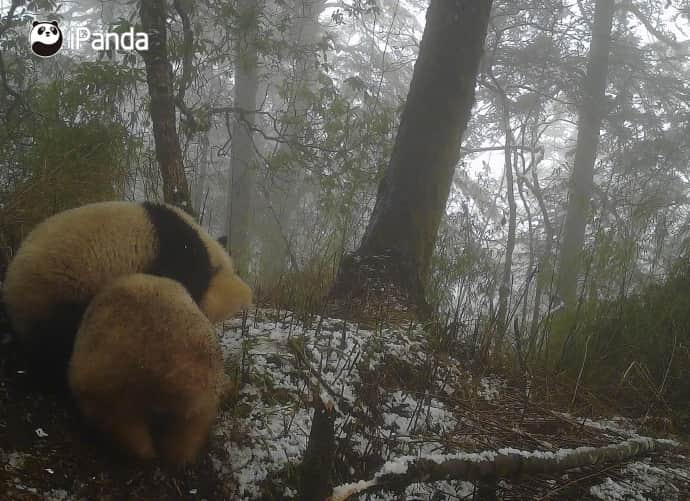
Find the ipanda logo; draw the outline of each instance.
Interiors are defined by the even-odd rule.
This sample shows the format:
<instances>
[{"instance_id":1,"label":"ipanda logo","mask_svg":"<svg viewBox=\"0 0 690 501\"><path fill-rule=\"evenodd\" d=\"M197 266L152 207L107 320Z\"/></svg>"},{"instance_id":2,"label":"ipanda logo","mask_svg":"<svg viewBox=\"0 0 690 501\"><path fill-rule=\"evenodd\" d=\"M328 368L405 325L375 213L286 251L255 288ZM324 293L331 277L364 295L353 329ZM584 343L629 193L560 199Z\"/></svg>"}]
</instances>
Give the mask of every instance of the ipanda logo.
<instances>
[{"instance_id":1,"label":"ipanda logo","mask_svg":"<svg viewBox=\"0 0 690 501\"><path fill-rule=\"evenodd\" d=\"M122 33L109 32L105 33L99 32L93 32L84 26L76 29L72 35L66 37L68 48L77 50L81 49L83 44L88 42L93 50L100 51L108 50L147 51L149 47L148 33L135 33L133 27ZM56 54L61 48L63 44L63 35L57 21L44 22L34 21L30 35L31 50L39 57L50 57Z\"/></svg>"},{"instance_id":2,"label":"ipanda logo","mask_svg":"<svg viewBox=\"0 0 690 501\"><path fill-rule=\"evenodd\" d=\"M32 27L30 35L30 42L32 51L39 57L50 57L56 54L62 46L63 40L62 33L58 25L57 21L45 22L34 21Z\"/></svg>"}]
</instances>

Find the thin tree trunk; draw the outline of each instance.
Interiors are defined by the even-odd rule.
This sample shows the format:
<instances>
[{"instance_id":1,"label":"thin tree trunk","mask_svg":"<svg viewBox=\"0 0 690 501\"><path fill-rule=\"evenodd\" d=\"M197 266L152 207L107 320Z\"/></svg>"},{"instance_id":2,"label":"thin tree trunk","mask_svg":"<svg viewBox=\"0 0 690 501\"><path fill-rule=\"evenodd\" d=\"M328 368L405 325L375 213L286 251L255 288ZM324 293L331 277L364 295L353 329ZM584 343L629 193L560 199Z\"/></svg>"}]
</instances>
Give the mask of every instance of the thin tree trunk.
<instances>
[{"instance_id":1,"label":"thin tree trunk","mask_svg":"<svg viewBox=\"0 0 690 501\"><path fill-rule=\"evenodd\" d=\"M243 20L244 30L238 34L235 52L235 77L234 100L235 108L239 109L232 135L229 184L227 207L228 243L238 274L246 276L249 268L250 250L250 231L253 194L255 187L253 130L256 122L255 112L257 105L258 73L258 59L257 42L259 18L263 3L252 0L238 0L237 7L238 17Z\"/></svg>"},{"instance_id":2,"label":"thin tree trunk","mask_svg":"<svg viewBox=\"0 0 690 501\"><path fill-rule=\"evenodd\" d=\"M527 172L531 165L527 163L524 154L524 150L520 151L515 151L515 157L516 187L525 212L528 229L528 241L529 255L527 267L529 271L529 276L525 282L522 303L522 314L520 320L520 334L523 335L526 331L528 316L530 290L533 278L535 274L534 270L537 259L535 228L532 211L525 192ZM521 126L521 142L524 147L526 123ZM522 171L518 174L518 160ZM534 158L532 153L532 160Z\"/></svg>"},{"instance_id":3,"label":"thin tree trunk","mask_svg":"<svg viewBox=\"0 0 690 501\"><path fill-rule=\"evenodd\" d=\"M343 260L332 294L335 299L359 296L384 284L399 292L399 298L409 306L416 306L418 314L425 316L429 313L425 295L425 284L430 273L432 256L442 215L445 209L453 174L458 160L462 135L466 127L474 100L475 84L491 8L491 0L431 0L427 13L427 21L390 163L379 185L375 207L359 248L354 255Z\"/></svg>"},{"instance_id":4,"label":"thin tree trunk","mask_svg":"<svg viewBox=\"0 0 690 501\"><path fill-rule=\"evenodd\" d=\"M600 131L605 105L605 92L607 79L612 25L615 0L596 0L594 21L586 75L582 91L583 95L579 115L577 142L562 244L560 250L560 259L558 287L561 298L571 307L575 304L577 297L577 280L581 267L581 255L583 248L586 223L588 216L593 183L593 176L600 135Z\"/></svg>"},{"instance_id":5,"label":"thin tree trunk","mask_svg":"<svg viewBox=\"0 0 690 501\"><path fill-rule=\"evenodd\" d=\"M535 155L534 148L531 161L532 184L528 185L538 203L543 218L545 245L543 252L539 259L539 270L536 277L536 284L529 339L528 354L531 353L538 331L540 316L541 297L543 293L545 278L547 273L551 274L554 270L548 265L552 258L552 252L554 233L550 218L539 183L537 168L544 156L544 148L538 148Z\"/></svg>"},{"instance_id":6,"label":"thin tree trunk","mask_svg":"<svg viewBox=\"0 0 690 501\"><path fill-rule=\"evenodd\" d=\"M185 175L181 150L176 128L176 114L172 72L167 50L166 5L165 0L142 0L140 8L142 28L149 35L149 50L142 52L145 64L150 98L150 110L153 127L156 155L160 170L163 184L163 195L166 202L178 206L191 213L192 209L188 184Z\"/></svg>"},{"instance_id":7,"label":"thin tree trunk","mask_svg":"<svg viewBox=\"0 0 690 501\"><path fill-rule=\"evenodd\" d=\"M509 209L508 228L504 266L499 291L499 304L496 321L497 325L495 344L497 350L502 345L505 334L508 328L508 303L510 298L513 255L516 239L516 205L514 189L513 170L512 152L515 141L510 125L510 113L508 99L504 91L494 79L494 82L500 104L505 137L504 162L504 169L506 181L506 190Z\"/></svg>"},{"instance_id":8,"label":"thin tree trunk","mask_svg":"<svg viewBox=\"0 0 690 501\"><path fill-rule=\"evenodd\" d=\"M311 91L317 82L317 62L318 50L316 46L322 31L318 19L325 7L325 0L294 0L290 4L296 16L291 34L291 49L297 53L292 58L292 65L295 69L292 98L287 107L290 117L282 135L286 141L279 146L277 157L298 158L286 166L284 171L267 180L267 230L264 236L261 255L261 273L264 284L273 285L285 271L288 261L294 267L296 260L290 248L290 228L295 211L304 192L304 171L299 158L299 146L309 104Z\"/></svg>"},{"instance_id":9,"label":"thin tree trunk","mask_svg":"<svg viewBox=\"0 0 690 501\"><path fill-rule=\"evenodd\" d=\"M210 145L210 140L211 128L207 131L203 131L200 135L199 170L197 174L193 189L193 207L197 214L201 224L203 217L203 206L205 189L208 173L208 165L210 161L210 154L211 150Z\"/></svg>"}]
</instances>

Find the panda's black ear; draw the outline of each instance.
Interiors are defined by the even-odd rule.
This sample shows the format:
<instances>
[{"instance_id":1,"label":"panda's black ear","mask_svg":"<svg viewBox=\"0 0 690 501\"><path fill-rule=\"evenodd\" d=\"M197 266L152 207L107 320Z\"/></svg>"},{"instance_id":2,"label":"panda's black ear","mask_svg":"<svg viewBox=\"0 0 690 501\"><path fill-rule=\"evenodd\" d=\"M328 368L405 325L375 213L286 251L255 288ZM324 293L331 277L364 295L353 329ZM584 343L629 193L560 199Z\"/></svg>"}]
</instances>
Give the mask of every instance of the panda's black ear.
<instances>
[{"instance_id":1,"label":"panda's black ear","mask_svg":"<svg viewBox=\"0 0 690 501\"><path fill-rule=\"evenodd\" d=\"M38 21L33 21L32 26L33 27L37 26L37 25L41 23Z\"/></svg>"},{"instance_id":2,"label":"panda's black ear","mask_svg":"<svg viewBox=\"0 0 690 501\"><path fill-rule=\"evenodd\" d=\"M52 20L54 21L51 21L51 25L52 24L57 27L58 27L58 22L56 20Z\"/></svg>"}]
</instances>

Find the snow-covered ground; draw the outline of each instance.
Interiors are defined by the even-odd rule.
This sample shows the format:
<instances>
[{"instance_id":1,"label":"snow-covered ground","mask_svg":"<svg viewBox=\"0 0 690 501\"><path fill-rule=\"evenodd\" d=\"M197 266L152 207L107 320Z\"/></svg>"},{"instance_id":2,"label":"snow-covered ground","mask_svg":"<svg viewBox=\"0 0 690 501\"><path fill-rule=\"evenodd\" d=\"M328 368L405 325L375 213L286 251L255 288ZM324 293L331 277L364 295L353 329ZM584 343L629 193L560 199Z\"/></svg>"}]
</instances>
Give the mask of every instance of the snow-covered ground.
<instances>
[{"instance_id":1,"label":"snow-covered ground","mask_svg":"<svg viewBox=\"0 0 690 501\"><path fill-rule=\"evenodd\" d=\"M615 479L608 476L604 478L603 482L590 488L590 495L596 499L618 501L643 501L651 499L666 500L672 500L687 499L674 482L690 483L690 471L668 465L653 465L650 459L639 460L626 465Z\"/></svg>"},{"instance_id":2,"label":"snow-covered ground","mask_svg":"<svg viewBox=\"0 0 690 501\"><path fill-rule=\"evenodd\" d=\"M473 378L454 359L434 357L423 332L414 328L366 330L339 320L317 318L307 327L294 320L291 313L260 309L245 319L237 319L227 323L220 339L226 356L236 359L246 379L237 406L224 412L214 433L223 450L214 452L214 463L220 476L237 485L237 498L260 498L270 492L273 496L295 498L294 473L306 448L311 424L311 388L318 386L322 399L334 401L338 414L336 425L338 477L347 481L366 480L387 460L399 457L483 451L528 444L531 451L546 447L552 454L573 444L562 437L538 434L527 425L542 419L536 414L531 418L524 409L520 418L504 425L491 417L497 409L517 407L513 400L501 400L507 382L496 376ZM675 461L640 458L608 475L601 474L585 495L593 499L680 499L690 484L687 458L681 456ZM638 436L631 421L622 419L588 420L552 413L550 424L573 428L587 426L591 433L582 435L582 445L598 446ZM406 497L470 499L475 488L470 482L438 482L428 485L418 484L408 487ZM553 481L543 480L543 495L559 487ZM399 494L393 496L381 491L367 499L399 499ZM500 485L507 493L514 487L504 481ZM565 474L558 485L571 482Z\"/></svg>"},{"instance_id":3,"label":"snow-covered ground","mask_svg":"<svg viewBox=\"0 0 690 501\"><path fill-rule=\"evenodd\" d=\"M33 396L12 391L0 381L0 394L15 411L0 415L0 432L5 431L4 446L0 447L0 500L6 487L12 489L10 499L45 499L51 501L99 498L92 492L109 493L125 479L147 492L136 499L149 499L169 486L177 495L197 499L269 499L297 498L297 474L310 434L314 395L335 405L336 457L335 476L338 483L368 482L379 472L401 473L420 456L438 462L451 455L461 460L477 461L503 454L531 458L562 458L570 451L645 440L636 420L617 417L591 419L553 411L496 375L471 374L461 362L431 347L428 335L414 326L382 326L369 330L338 320L317 317L307 326L294 320L290 312L259 310L226 323L219 337L231 371L235 367L244 381L238 400L223 410L214 429L209 457L203 457L190 476L170 477L154 463L147 472L110 472L113 464L101 461L100 448L79 446L84 438L65 429L69 414L53 398L34 403ZM505 499L689 500L690 466L686 448L681 447L662 454L643 455L626 462L497 482L498 497ZM462 480L409 485L402 496L408 499L472 499L476 486ZM374 500L400 499L401 493L379 491L359 497ZM88 490L97 477L101 480L97 491ZM70 454L84 460L71 462Z\"/></svg>"}]
</instances>

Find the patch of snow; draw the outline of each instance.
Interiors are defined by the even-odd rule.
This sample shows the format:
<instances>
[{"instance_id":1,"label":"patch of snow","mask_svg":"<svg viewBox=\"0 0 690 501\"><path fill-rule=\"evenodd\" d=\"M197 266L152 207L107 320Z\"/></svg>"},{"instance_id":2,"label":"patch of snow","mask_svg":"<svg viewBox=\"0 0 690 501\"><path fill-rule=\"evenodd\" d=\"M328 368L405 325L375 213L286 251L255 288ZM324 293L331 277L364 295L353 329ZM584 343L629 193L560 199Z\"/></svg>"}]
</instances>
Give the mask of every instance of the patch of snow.
<instances>
[{"instance_id":1,"label":"patch of snow","mask_svg":"<svg viewBox=\"0 0 690 501\"><path fill-rule=\"evenodd\" d=\"M637 461L626 466L622 471L623 477L615 480L608 477L600 484L590 487L590 493L595 499L618 501L646 501L650 499L661 499L669 501L681 500L679 489L671 481L678 479L689 482L688 471L682 472L675 469L655 466L646 461Z\"/></svg>"},{"instance_id":2,"label":"patch of snow","mask_svg":"<svg viewBox=\"0 0 690 501\"><path fill-rule=\"evenodd\" d=\"M403 499L471 499L475 492L475 487L472 483L464 481L441 481L431 484L426 484L422 483L410 485L405 489ZM375 492L365 498L374 501L396 501L402 498L399 493Z\"/></svg>"},{"instance_id":3,"label":"patch of snow","mask_svg":"<svg viewBox=\"0 0 690 501\"><path fill-rule=\"evenodd\" d=\"M374 480L365 481L361 480L360 481L346 484L336 487L333 491L333 497L340 497L354 490L359 491L366 489L376 484Z\"/></svg>"},{"instance_id":4,"label":"patch of snow","mask_svg":"<svg viewBox=\"0 0 690 501\"><path fill-rule=\"evenodd\" d=\"M620 416L594 418L584 418L576 416L566 412L559 412L558 414L569 420L575 421L582 425L602 431L608 431L625 436L631 437L638 436L638 430L633 420Z\"/></svg>"},{"instance_id":5,"label":"patch of snow","mask_svg":"<svg viewBox=\"0 0 690 501\"><path fill-rule=\"evenodd\" d=\"M375 371L386 357L395 357L420 366L426 355L423 333L415 331L402 333L388 328L373 332L343 321L318 317L307 327L294 322L291 315L281 315L271 310L259 310L258 314L229 321L220 335L220 342L225 356L244 361L251 382L242 388L238 405L242 410L240 418L234 410L220 416L216 434L224 444L225 458L216 457L212 462L221 475L231 475L238 486L238 495L244 498L261 497L261 483L271 475L300 462L307 445L313 411L307 403L311 400L307 382L318 384L322 400L335 403L337 416L335 425L338 434L346 433L355 452L363 456L371 453L372 441L405 447L395 451L386 445L388 455L417 454L445 451L444 447L434 436L446 435L455 430L458 421L440 400L427 395L410 395L401 390L381 394L381 426L363 433L361 429L342 431L354 419L340 407L345 405L369 412L357 396L357 388L360 383L359 367L361 363ZM298 364L293 349L302 349L304 358L319 375L320 381ZM423 433L425 438L418 440L410 439L415 433ZM283 494L287 498L297 494L285 488Z\"/></svg>"},{"instance_id":6,"label":"patch of snow","mask_svg":"<svg viewBox=\"0 0 690 501\"><path fill-rule=\"evenodd\" d=\"M405 394L401 391L397 391L388 395L382 406L385 410L383 417L386 428L399 433L413 433L419 428L446 433L452 431L457 426L457 421L451 412L447 411L442 403L435 399L428 399L427 403L420 402L411 396Z\"/></svg>"},{"instance_id":7,"label":"patch of snow","mask_svg":"<svg viewBox=\"0 0 690 501\"><path fill-rule=\"evenodd\" d=\"M12 452L5 452L0 450L0 460L4 465L4 469L7 471L20 470L25 466L26 459L30 457L28 454L23 453L14 451Z\"/></svg>"},{"instance_id":8,"label":"patch of snow","mask_svg":"<svg viewBox=\"0 0 690 501\"><path fill-rule=\"evenodd\" d=\"M486 376L481 378L479 382L478 395L487 401L492 401L497 399L502 391L506 389L507 386L505 380L495 376Z\"/></svg>"},{"instance_id":9,"label":"patch of snow","mask_svg":"<svg viewBox=\"0 0 690 501\"><path fill-rule=\"evenodd\" d=\"M24 485L19 478L15 478L14 481L13 487L18 490L25 491L35 495L39 495L39 493L38 489Z\"/></svg>"},{"instance_id":10,"label":"patch of snow","mask_svg":"<svg viewBox=\"0 0 690 501\"><path fill-rule=\"evenodd\" d=\"M62 489L53 489L45 494L41 498L46 501L66 501L70 499L68 492Z\"/></svg>"}]
</instances>

